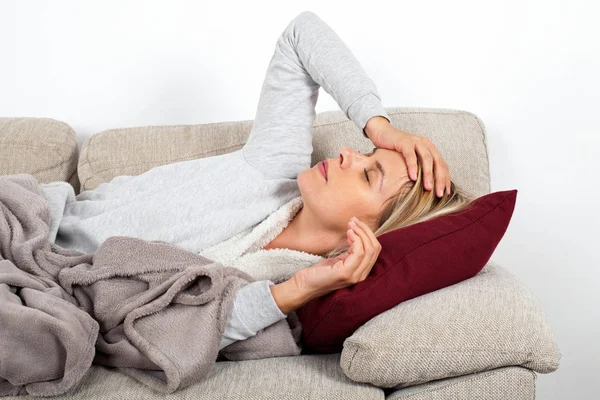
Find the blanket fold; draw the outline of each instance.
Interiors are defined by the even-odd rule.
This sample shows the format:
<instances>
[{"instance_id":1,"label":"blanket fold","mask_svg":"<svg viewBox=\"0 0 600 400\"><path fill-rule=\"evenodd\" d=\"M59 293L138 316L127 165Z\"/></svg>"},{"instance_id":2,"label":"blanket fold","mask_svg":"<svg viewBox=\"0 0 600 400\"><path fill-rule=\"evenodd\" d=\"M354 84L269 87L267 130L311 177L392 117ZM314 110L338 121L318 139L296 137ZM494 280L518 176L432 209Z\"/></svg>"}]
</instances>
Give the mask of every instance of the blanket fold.
<instances>
[{"instance_id":1,"label":"blanket fold","mask_svg":"<svg viewBox=\"0 0 600 400\"><path fill-rule=\"evenodd\" d=\"M115 368L160 392L167 394L201 381L210 371L216 359L240 360L299 355L301 326L295 313L243 341L235 342L219 352L218 348L238 288L255 280L247 273L161 241L148 241L131 237L113 236L104 241L95 253L87 255L48 242L50 216L47 203L36 179L28 174L0 176L0 356L0 396L14 395L53 396L76 390L92 363Z\"/></svg>"}]
</instances>

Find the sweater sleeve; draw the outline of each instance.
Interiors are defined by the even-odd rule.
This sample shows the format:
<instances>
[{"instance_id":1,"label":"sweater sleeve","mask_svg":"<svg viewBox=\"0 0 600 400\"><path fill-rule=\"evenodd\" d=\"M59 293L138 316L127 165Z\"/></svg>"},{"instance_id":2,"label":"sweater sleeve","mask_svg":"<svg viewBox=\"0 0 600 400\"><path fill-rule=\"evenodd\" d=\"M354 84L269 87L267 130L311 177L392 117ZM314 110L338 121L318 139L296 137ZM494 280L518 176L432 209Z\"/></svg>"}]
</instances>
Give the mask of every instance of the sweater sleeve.
<instances>
[{"instance_id":1,"label":"sweater sleeve","mask_svg":"<svg viewBox=\"0 0 600 400\"><path fill-rule=\"evenodd\" d=\"M49 183L42 183L40 184L44 197L48 204L50 216L49 225L49 231L48 240L52 243L56 242L56 238L65 207L67 203L76 201L74 189L69 183L62 181L56 181Z\"/></svg>"},{"instance_id":2,"label":"sweater sleeve","mask_svg":"<svg viewBox=\"0 0 600 400\"><path fill-rule=\"evenodd\" d=\"M367 122L371 117L380 116L390 119L382 105L376 86L367 75L354 55L336 33L319 17L311 11L304 11L292 20L277 40L274 53L266 73L254 122L248 139L242 150L247 162L266 176L296 178L297 174L311 165L312 143L312 127L316 114L314 108L317 101L319 87L323 87L326 92L332 96L346 116L354 122L363 132Z\"/></svg>"},{"instance_id":3,"label":"sweater sleeve","mask_svg":"<svg viewBox=\"0 0 600 400\"><path fill-rule=\"evenodd\" d=\"M237 291L232 310L230 314L220 343L219 350L220 350L238 340L244 340L255 335L261 330L287 317L278 307L272 295L269 287L275 283L269 280L261 280L252 282L244 286Z\"/></svg>"}]
</instances>

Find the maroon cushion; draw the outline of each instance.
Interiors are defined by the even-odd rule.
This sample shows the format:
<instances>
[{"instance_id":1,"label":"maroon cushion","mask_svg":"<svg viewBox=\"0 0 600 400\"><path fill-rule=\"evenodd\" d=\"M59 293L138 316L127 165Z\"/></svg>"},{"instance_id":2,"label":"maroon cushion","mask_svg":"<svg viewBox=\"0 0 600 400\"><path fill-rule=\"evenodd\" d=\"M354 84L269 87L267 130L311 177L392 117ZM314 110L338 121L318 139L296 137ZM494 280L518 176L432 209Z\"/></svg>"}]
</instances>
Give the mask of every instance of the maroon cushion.
<instances>
[{"instance_id":1,"label":"maroon cushion","mask_svg":"<svg viewBox=\"0 0 600 400\"><path fill-rule=\"evenodd\" d=\"M474 200L463 210L386 233L378 237L382 250L368 277L363 281L312 300L296 311L302 326L302 354L337 353L342 351L344 341L353 334L355 330L372 318L404 301L457 283L474 276L486 265L506 230L511 219L515 205L517 189L487 194Z\"/></svg>"}]
</instances>

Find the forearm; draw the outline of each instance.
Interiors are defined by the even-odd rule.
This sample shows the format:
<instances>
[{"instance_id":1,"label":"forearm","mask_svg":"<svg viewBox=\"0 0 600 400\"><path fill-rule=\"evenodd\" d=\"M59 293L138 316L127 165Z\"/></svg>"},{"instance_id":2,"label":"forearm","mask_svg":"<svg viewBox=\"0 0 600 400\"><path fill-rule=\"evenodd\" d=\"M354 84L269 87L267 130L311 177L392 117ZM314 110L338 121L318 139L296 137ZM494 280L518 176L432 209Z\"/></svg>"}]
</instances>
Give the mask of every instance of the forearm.
<instances>
[{"instance_id":1,"label":"forearm","mask_svg":"<svg viewBox=\"0 0 600 400\"><path fill-rule=\"evenodd\" d=\"M246 339L255 335L261 330L287 317L274 301L272 294L269 288L274 286L274 282L267 280L261 280L252 282L242 287L236 292L234 301L221 341L219 350L237 341ZM290 308L285 304L293 304L288 300L288 296L282 296L282 303L285 310Z\"/></svg>"},{"instance_id":2,"label":"forearm","mask_svg":"<svg viewBox=\"0 0 600 400\"><path fill-rule=\"evenodd\" d=\"M282 36L282 40L286 40L293 51L284 53L293 61L300 62L316 83L323 87L326 92L332 96L348 118L355 122L367 137L365 129L368 120L375 116L380 116L390 120L382 105L376 86L366 73L352 52L331 28L313 12L305 11L298 15L290 24Z\"/></svg>"}]
</instances>

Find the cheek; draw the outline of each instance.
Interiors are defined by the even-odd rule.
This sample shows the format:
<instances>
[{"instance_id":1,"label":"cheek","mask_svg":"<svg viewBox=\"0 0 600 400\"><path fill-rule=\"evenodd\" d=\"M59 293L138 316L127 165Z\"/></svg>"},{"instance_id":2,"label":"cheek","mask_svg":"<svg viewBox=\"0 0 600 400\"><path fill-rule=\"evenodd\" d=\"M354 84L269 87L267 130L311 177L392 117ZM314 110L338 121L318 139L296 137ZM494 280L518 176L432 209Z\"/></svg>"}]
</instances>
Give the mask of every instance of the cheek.
<instances>
[{"instance_id":1,"label":"cheek","mask_svg":"<svg viewBox=\"0 0 600 400\"><path fill-rule=\"evenodd\" d=\"M342 186L333 191L329 194L335 202L340 210L343 214L354 213L361 210L367 205L371 203L372 199L369 195L368 190L353 182L354 183Z\"/></svg>"}]
</instances>

